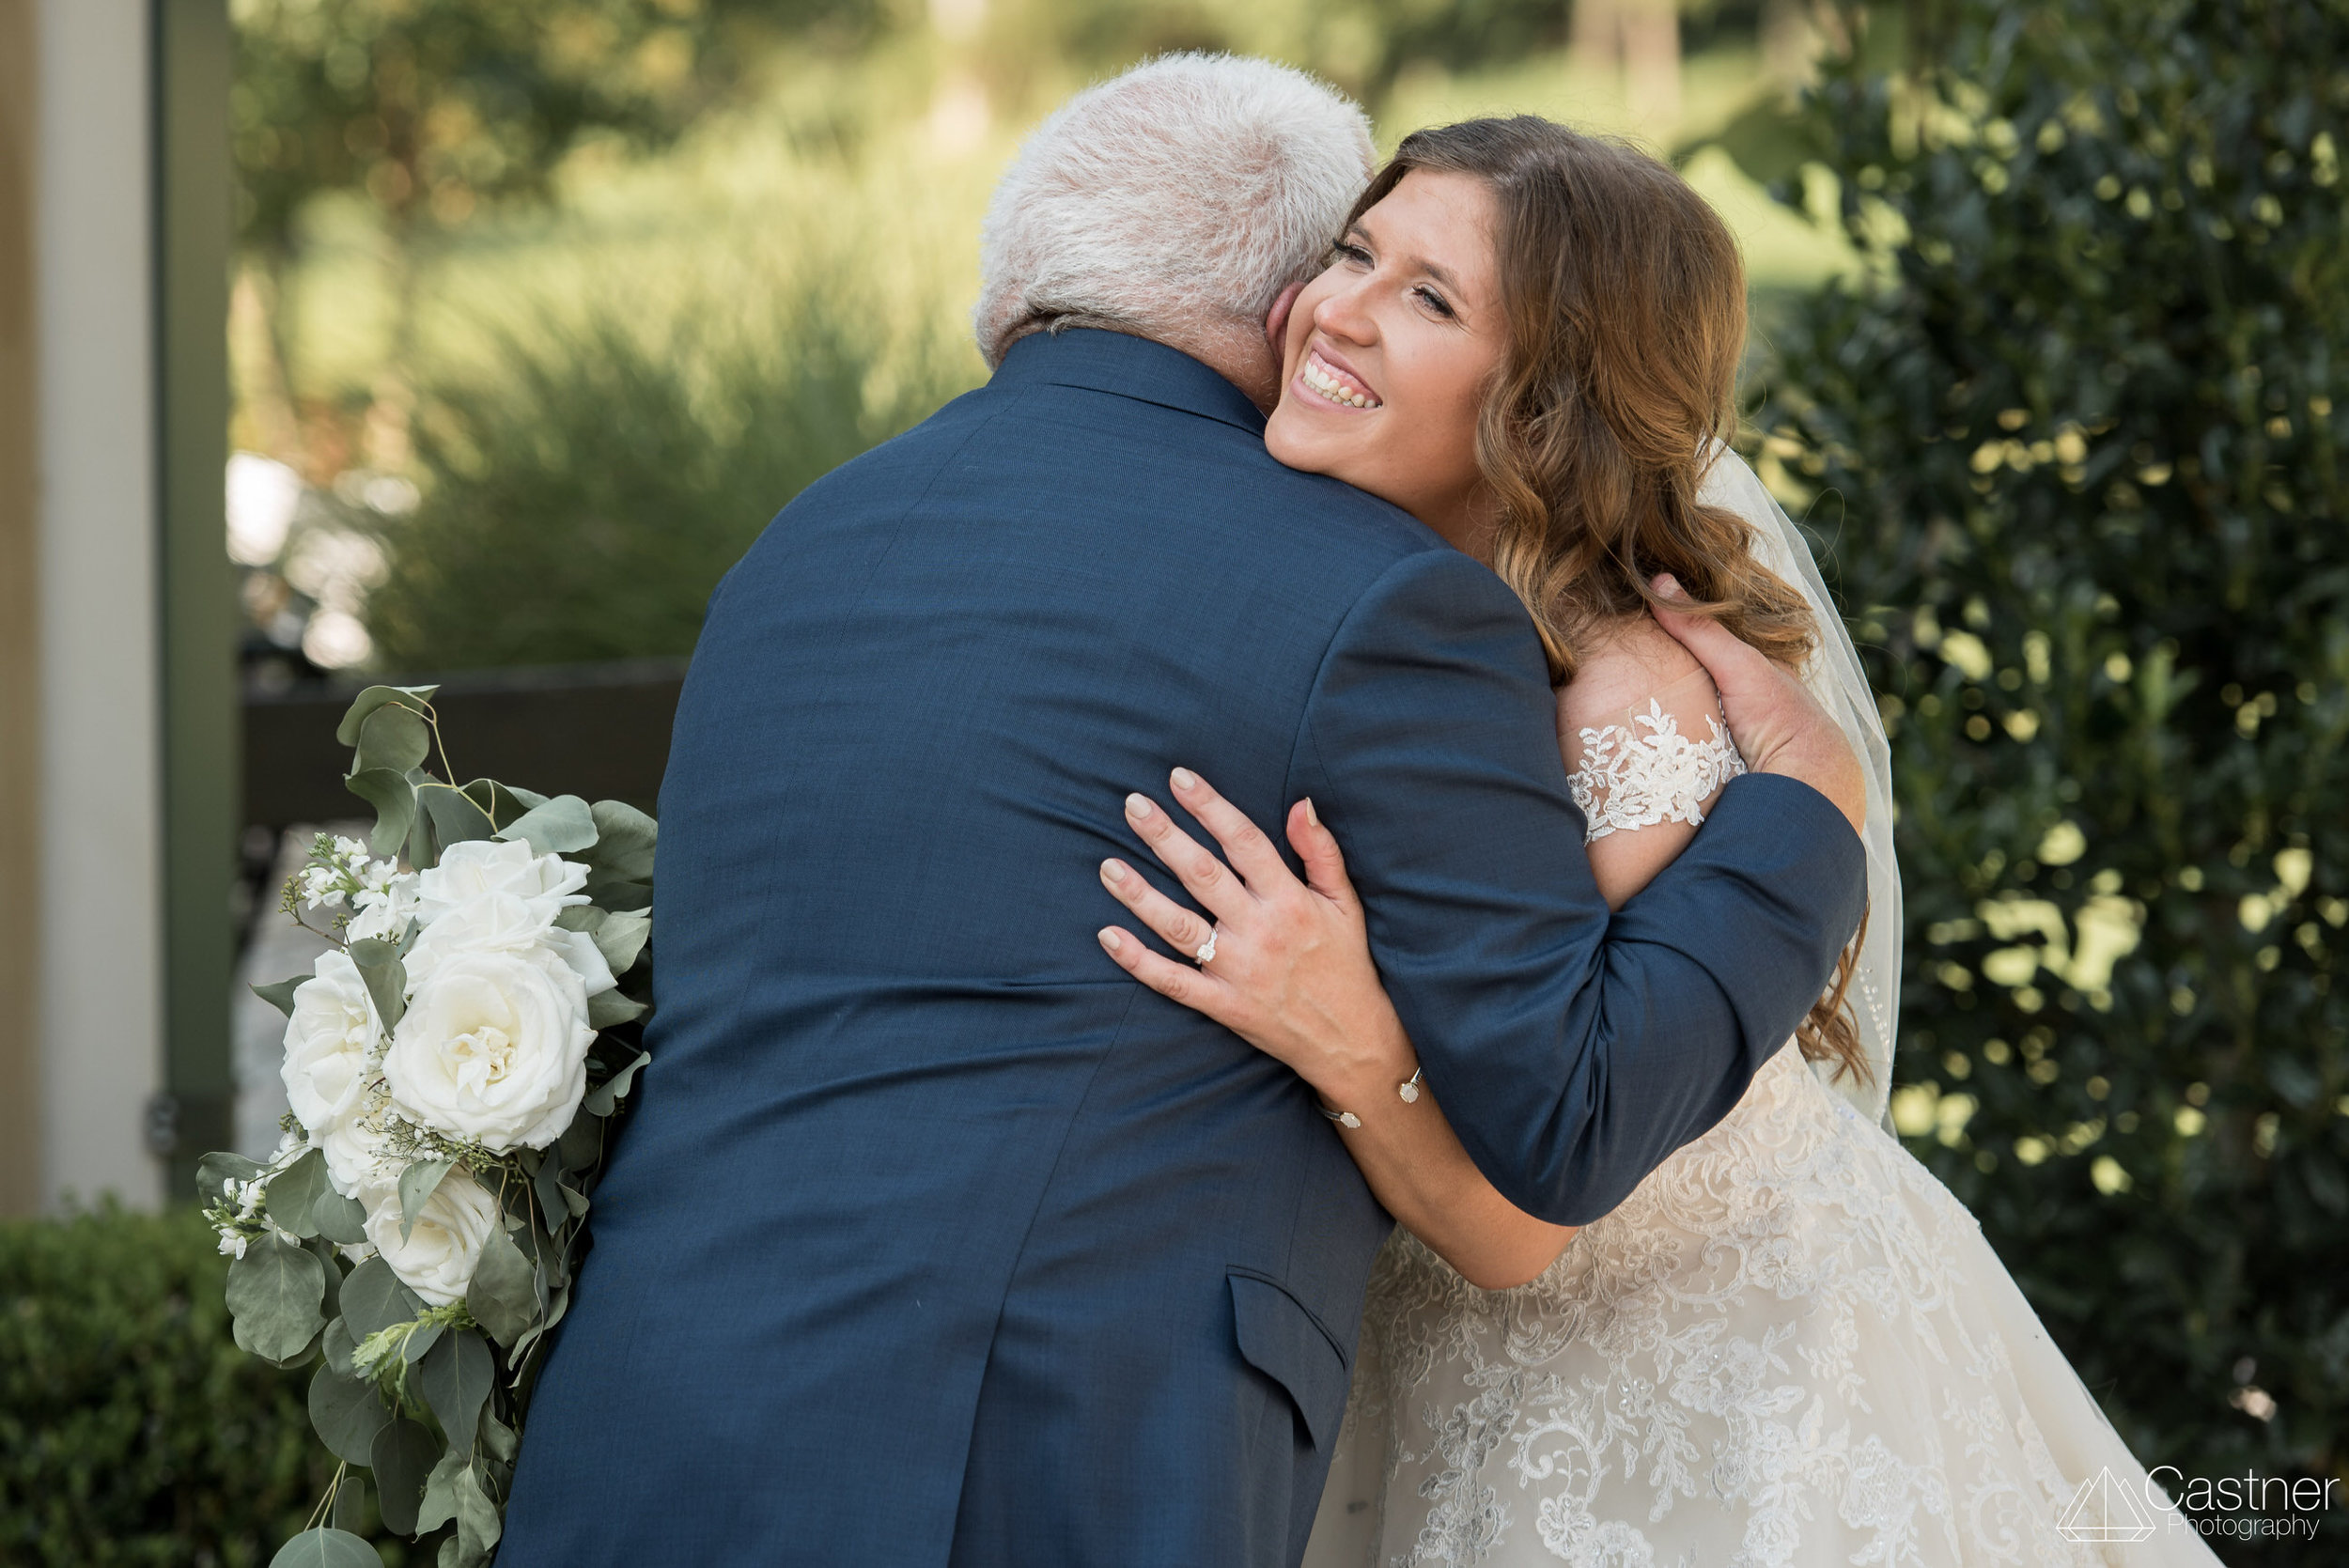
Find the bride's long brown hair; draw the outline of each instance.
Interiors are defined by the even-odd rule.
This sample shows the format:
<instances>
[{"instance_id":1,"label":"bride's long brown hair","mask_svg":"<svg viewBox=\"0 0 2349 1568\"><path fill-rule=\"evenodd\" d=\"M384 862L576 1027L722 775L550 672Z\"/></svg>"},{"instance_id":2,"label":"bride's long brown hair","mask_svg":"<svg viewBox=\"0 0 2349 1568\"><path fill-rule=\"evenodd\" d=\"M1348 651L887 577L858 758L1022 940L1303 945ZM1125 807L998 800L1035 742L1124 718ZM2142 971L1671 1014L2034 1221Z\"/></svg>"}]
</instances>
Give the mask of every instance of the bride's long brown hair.
<instances>
[{"instance_id":1,"label":"bride's long brown hair","mask_svg":"<svg viewBox=\"0 0 2349 1568\"><path fill-rule=\"evenodd\" d=\"M1816 647L1819 632L1805 598L1755 557L1745 519L1697 500L1705 457L1735 430L1735 387L1747 333L1745 275L1736 244L1719 216L1670 168L1634 147L1527 116L1477 119L1411 133L1357 202L1348 225L1415 170L1473 176L1492 190L1499 207L1498 264L1508 344L1479 416L1476 458L1497 505L1491 564L1530 609L1556 681L1565 682L1605 630L1649 607L1651 577L1670 571L1703 613L1785 667L1797 668ZM1839 964L1833 986L1797 1031L1804 1054L1866 1079L1871 1073L1846 1002L1859 945L1857 936Z\"/></svg>"}]
</instances>

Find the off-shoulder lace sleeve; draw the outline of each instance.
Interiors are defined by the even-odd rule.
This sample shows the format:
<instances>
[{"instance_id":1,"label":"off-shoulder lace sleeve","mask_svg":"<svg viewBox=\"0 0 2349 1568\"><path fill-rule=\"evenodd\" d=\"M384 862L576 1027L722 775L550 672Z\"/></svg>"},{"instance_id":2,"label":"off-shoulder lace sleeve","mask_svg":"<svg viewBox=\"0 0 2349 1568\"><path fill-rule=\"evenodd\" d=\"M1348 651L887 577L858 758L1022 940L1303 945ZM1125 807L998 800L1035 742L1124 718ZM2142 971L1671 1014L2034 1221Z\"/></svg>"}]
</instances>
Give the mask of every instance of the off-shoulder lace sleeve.
<instances>
[{"instance_id":1,"label":"off-shoulder lace sleeve","mask_svg":"<svg viewBox=\"0 0 2349 1568\"><path fill-rule=\"evenodd\" d=\"M1630 711L1626 722L1578 730L1580 759L1569 776L1570 792L1587 818L1586 841L1672 821L1695 825L1703 822L1703 803L1747 768L1718 711L1704 718L1710 733L1701 737L1683 733L1678 718L1652 696L1645 712Z\"/></svg>"}]
</instances>

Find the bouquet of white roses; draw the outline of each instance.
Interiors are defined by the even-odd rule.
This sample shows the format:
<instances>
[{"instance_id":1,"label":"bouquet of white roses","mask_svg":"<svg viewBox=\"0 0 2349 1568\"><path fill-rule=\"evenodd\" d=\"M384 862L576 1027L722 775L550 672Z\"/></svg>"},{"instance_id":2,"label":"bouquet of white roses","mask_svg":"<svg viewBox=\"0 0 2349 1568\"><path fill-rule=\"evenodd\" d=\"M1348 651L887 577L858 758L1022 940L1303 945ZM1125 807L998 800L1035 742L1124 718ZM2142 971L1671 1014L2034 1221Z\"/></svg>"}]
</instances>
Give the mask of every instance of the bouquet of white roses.
<instances>
[{"instance_id":1,"label":"bouquet of white roses","mask_svg":"<svg viewBox=\"0 0 2349 1568\"><path fill-rule=\"evenodd\" d=\"M276 1563L381 1564L358 1535L359 1466L372 1470L385 1526L411 1536L455 1522L439 1553L441 1568L483 1564L497 1542L524 1408L546 1335L563 1317L612 1124L646 1056L639 1041L647 1008L655 822L623 803L541 796L484 779L459 787L428 769L434 753L451 779L428 688L372 687L357 696L337 733L356 753L346 784L377 812L370 841L320 838L285 893L285 908L334 942L308 974L256 989L287 1013L285 1138L267 1164L219 1152L200 1162L199 1190L231 1263L226 1291L239 1345L283 1367L319 1361L307 1400L318 1436L343 1463L310 1528L280 1550Z\"/></svg>"}]
</instances>

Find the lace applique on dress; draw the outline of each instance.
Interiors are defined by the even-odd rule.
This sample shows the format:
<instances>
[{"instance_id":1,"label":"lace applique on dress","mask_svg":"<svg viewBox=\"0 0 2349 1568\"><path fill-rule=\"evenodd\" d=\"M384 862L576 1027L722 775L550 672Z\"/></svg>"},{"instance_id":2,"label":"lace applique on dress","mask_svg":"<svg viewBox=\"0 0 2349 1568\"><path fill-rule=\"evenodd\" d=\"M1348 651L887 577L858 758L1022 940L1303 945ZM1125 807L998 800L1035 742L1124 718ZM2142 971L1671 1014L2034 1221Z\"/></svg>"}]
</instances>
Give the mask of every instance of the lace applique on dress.
<instances>
[{"instance_id":1,"label":"lace applique on dress","mask_svg":"<svg viewBox=\"0 0 2349 1568\"><path fill-rule=\"evenodd\" d=\"M1681 734L1677 720L1652 696L1646 714L1632 713L1632 726L1614 724L1578 731L1584 755L1568 781L1572 798L1587 817L1586 842L1621 831L1632 831L1671 821L1696 825L1704 820L1701 803L1747 768L1719 717L1707 717L1711 735L1702 740Z\"/></svg>"}]
</instances>

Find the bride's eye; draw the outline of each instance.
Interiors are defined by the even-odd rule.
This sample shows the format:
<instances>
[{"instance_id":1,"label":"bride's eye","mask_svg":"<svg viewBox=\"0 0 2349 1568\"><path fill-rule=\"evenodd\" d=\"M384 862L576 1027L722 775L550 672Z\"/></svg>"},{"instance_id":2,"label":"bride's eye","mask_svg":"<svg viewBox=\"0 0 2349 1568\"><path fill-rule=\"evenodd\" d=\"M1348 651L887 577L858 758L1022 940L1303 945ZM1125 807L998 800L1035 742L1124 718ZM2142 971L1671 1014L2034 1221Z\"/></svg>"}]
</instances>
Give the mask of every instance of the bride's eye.
<instances>
[{"instance_id":1,"label":"bride's eye","mask_svg":"<svg viewBox=\"0 0 2349 1568\"><path fill-rule=\"evenodd\" d=\"M1457 314L1454 307L1434 289L1423 284L1413 290L1415 296L1425 305L1445 319L1455 319Z\"/></svg>"},{"instance_id":2,"label":"bride's eye","mask_svg":"<svg viewBox=\"0 0 2349 1568\"><path fill-rule=\"evenodd\" d=\"M1366 248L1345 240L1340 240L1332 243L1331 252L1333 258L1360 267L1372 266L1372 258Z\"/></svg>"}]
</instances>

